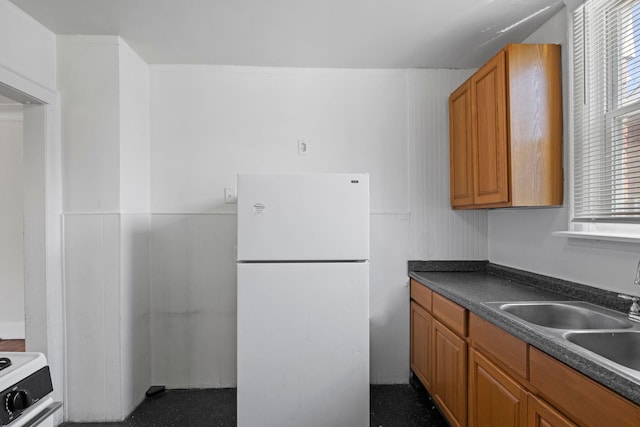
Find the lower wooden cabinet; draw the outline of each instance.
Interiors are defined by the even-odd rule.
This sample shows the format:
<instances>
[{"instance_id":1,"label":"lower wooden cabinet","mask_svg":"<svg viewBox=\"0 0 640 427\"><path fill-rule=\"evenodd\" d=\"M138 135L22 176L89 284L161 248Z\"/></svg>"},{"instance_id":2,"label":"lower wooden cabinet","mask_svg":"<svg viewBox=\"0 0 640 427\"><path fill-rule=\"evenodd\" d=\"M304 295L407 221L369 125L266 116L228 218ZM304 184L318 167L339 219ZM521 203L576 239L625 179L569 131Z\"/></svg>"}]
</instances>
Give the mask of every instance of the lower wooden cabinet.
<instances>
[{"instance_id":1,"label":"lower wooden cabinet","mask_svg":"<svg viewBox=\"0 0 640 427\"><path fill-rule=\"evenodd\" d=\"M536 348L530 346L530 383L539 391L539 395L581 425L598 427L603 426L628 427L640 427L640 406L624 398Z\"/></svg>"},{"instance_id":2,"label":"lower wooden cabinet","mask_svg":"<svg viewBox=\"0 0 640 427\"><path fill-rule=\"evenodd\" d=\"M527 427L527 393L525 389L483 355L474 349L469 349L469 427Z\"/></svg>"},{"instance_id":3,"label":"lower wooden cabinet","mask_svg":"<svg viewBox=\"0 0 640 427\"><path fill-rule=\"evenodd\" d=\"M467 426L467 344L465 340L454 333L438 321L433 320L433 343L434 351L432 396L449 421L453 427Z\"/></svg>"},{"instance_id":4,"label":"lower wooden cabinet","mask_svg":"<svg viewBox=\"0 0 640 427\"><path fill-rule=\"evenodd\" d=\"M428 312L415 302L411 302L411 312L410 316L411 332L411 340L410 363L411 368L418 377L424 386L428 389L432 389L432 317Z\"/></svg>"},{"instance_id":5,"label":"lower wooden cabinet","mask_svg":"<svg viewBox=\"0 0 640 427\"><path fill-rule=\"evenodd\" d=\"M468 311L464 308L434 292L429 291L425 292L425 287L412 280L411 285L410 321L411 327L411 338L410 361L412 370L429 392L438 406L453 427L467 427L467 357L468 347L466 339Z\"/></svg>"},{"instance_id":6,"label":"lower wooden cabinet","mask_svg":"<svg viewBox=\"0 0 640 427\"><path fill-rule=\"evenodd\" d=\"M577 426L548 404L532 395L529 395L527 402L528 422L527 427L577 427Z\"/></svg>"},{"instance_id":7,"label":"lower wooden cabinet","mask_svg":"<svg viewBox=\"0 0 640 427\"><path fill-rule=\"evenodd\" d=\"M468 312L463 307L411 280L411 369L427 389L452 427L557 427L595 426L640 427L640 406L588 378L559 361L481 318Z\"/></svg>"}]
</instances>

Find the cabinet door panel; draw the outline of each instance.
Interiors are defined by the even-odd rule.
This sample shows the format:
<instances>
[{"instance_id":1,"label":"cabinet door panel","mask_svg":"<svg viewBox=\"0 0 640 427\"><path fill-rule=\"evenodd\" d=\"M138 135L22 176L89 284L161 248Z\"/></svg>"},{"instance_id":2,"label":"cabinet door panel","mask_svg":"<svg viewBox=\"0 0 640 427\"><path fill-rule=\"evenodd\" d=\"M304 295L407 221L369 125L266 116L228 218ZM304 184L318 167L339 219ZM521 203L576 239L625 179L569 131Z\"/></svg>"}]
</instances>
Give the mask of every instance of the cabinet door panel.
<instances>
[{"instance_id":1,"label":"cabinet door panel","mask_svg":"<svg viewBox=\"0 0 640 427\"><path fill-rule=\"evenodd\" d=\"M412 300L411 305L411 367L413 371L428 390L432 391L432 316Z\"/></svg>"},{"instance_id":2,"label":"cabinet door panel","mask_svg":"<svg viewBox=\"0 0 640 427\"><path fill-rule=\"evenodd\" d=\"M452 207L470 206L474 203L473 196L473 170L472 165L473 159L471 125L471 109L470 86L468 81L452 93L449 99L450 159L450 194Z\"/></svg>"},{"instance_id":3,"label":"cabinet door panel","mask_svg":"<svg viewBox=\"0 0 640 427\"><path fill-rule=\"evenodd\" d=\"M476 205L502 203L507 203L509 199L508 177L509 177L506 105L505 54L503 50L480 69L471 79L472 133L476 148L473 152L474 198Z\"/></svg>"},{"instance_id":4,"label":"cabinet door panel","mask_svg":"<svg viewBox=\"0 0 640 427\"><path fill-rule=\"evenodd\" d=\"M469 375L469 427L526 427L527 408L527 395L525 390L505 373L481 354L471 348L470 352Z\"/></svg>"},{"instance_id":5,"label":"cabinet door panel","mask_svg":"<svg viewBox=\"0 0 640 427\"><path fill-rule=\"evenodd\" d=\"M553 408L544 402L529 394L528 399L528 427L575 427L577 426Z\"/></svg>"},{"instance_id":6,"label":"cabinet door panel","mask_svg":"<svg viewBox=\"0 0 640 427\"><path fill-rule=\"evenodd\" d=\"M465 426L467 410L467 343L443 325L434 319L433 338L434 353L433 368L433 397L450 422L452 426Z\"/></svg>"}]
</instances>

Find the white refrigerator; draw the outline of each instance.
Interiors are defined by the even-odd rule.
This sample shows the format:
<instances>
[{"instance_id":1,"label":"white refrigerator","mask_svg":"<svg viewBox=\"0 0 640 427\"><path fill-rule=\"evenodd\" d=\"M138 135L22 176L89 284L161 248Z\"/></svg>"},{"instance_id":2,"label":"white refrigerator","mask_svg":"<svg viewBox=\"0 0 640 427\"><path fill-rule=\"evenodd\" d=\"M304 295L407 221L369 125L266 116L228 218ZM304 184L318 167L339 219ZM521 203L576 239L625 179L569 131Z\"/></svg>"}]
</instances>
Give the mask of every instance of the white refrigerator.
<instances>
[{"instance_id":1,"label":"white refrigerator","mask_svg":"<svg viewBox=\"0 0 640 427\"><path fill-rule=\"evenodd\" d=\"M306 175L238 175L238 223L237 382L237 426L242 427L315 427L356 427L369 425L369 176L365 174L310 174Z\"/></svg>"}]
</instances>

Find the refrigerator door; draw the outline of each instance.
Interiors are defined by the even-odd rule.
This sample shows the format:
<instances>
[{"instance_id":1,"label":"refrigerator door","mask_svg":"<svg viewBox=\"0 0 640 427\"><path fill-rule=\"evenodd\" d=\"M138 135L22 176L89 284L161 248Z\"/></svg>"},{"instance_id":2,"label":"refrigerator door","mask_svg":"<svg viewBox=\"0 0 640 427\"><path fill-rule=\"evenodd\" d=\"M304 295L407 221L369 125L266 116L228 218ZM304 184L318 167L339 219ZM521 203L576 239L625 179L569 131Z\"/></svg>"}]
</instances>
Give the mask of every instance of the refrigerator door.
<instances>
[{"instance_id":1,"label":"refrigerator door","mask_svg":"<svg viewBox=\"0 0 640 427\"><path fill-rule=\"evenodd\" d=\"M238 366L237 417L239 427L269 426L342 427L364 427L369 425L369 266L367 262L357 263L250 263L238 264L238 328L237 332Z\"/></svg>"},{"instance_id":2,"label":"refrigerator door","mask_svg":"<svg viewBox=\"0 0 640 427\"><path fill-rule=\"evenodd\" d=\"M238 175L238 261L246 261L369 260L369 176L365 174L318 174L314 175Z\"/></svg>"}]
</instances>

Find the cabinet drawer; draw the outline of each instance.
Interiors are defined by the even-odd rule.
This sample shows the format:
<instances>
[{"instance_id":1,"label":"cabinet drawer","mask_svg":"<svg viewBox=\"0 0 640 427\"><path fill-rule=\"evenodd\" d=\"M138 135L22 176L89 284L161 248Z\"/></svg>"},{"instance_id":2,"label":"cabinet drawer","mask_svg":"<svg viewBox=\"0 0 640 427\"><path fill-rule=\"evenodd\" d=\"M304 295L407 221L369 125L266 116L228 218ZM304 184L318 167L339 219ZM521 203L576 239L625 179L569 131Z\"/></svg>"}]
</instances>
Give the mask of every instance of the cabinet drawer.
<instances>
[{"instance_id":1,"label":"cabinet drawer","mask_svg":"<svg viewBox=\"0 0 640 427\"><path fill-rule=\"evenodd\" d=\"M537 388L546 399L564 412L568 416L579 424L587 426L608 426L625 427L640 426L640 407L627 400L537 349L530 347L530 383Z\"/></svg>"},{"instance_id":2,"label":"cabinet drawer","mask_svg":"<svg viewBox=\"0 0 640 427\"><path fill-rule=\"evenodd\" d=\"M433 292L428 288L424 286L412 278L410 281L410 293L411 299L415 300L416 302L429 312L431 312L432 308L432 296Z\"/></svg>"},{"instance_id":3,"label":"cabinet drawer","mask_svg":"<svg viewBox=\"0 0 640 427\"><path fill-rule=\"evenodd\" d=\"M453 302L434 292L432 300L432 305L433 315L439 319L442 323L461 336L467 336L467 310Z\"/></svg>"},{"instance_id":4,"label":"cabinet drawer","mask_svg":"<svg viewBox=\"0 0 640 427\"><path fill-rule=\"evenodd\" d=\"M479 346L486 352L502 363L507 367L523 378L527 379L527 344L514 336L471 313L469 316L469 336L472 340L474 344Z\"/></svg>"}]
</instances>

